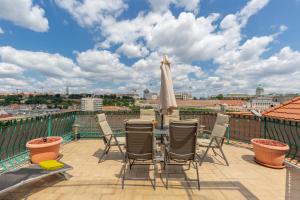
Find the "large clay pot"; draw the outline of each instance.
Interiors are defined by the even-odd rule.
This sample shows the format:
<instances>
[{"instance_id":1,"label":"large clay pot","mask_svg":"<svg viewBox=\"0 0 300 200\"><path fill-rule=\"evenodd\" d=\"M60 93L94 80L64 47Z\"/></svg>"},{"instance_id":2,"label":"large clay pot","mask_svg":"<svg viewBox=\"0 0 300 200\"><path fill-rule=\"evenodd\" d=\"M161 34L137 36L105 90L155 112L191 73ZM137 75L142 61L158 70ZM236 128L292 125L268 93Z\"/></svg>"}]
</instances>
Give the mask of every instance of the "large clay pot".
<instances>
[{"instance_id":1,"label":"large clay pot","mask_svg":"<svg viewBox=\"0 0 300 200\"><path fill-rule=\"evenodd\" d=\"M34 163L38 163L42 161L49 160L53 160L57 158L59 153L60 145L63 140L62 137L52 136L51 137L47 137L46 141L45 138L39 138L31 140L26 143L26 147L27 147L30 153L30 158L33 164Z\"/></svg>"},{"instance_id":2,"label":"large clay pot","mask_svg":"<svg viewBox=\"0 0 300 200\"><path fill-rule=\"evenodd\" d=\"M284 162L285 157L285 153L289 150L289 146L288 145L278 141L274 140L258 138L255 138L251 140L252 145L253 145L255 156L255 161L260 164L268 167L275 168L283 168L284 166L283 162Z\"/></svg>"}]
</instances>

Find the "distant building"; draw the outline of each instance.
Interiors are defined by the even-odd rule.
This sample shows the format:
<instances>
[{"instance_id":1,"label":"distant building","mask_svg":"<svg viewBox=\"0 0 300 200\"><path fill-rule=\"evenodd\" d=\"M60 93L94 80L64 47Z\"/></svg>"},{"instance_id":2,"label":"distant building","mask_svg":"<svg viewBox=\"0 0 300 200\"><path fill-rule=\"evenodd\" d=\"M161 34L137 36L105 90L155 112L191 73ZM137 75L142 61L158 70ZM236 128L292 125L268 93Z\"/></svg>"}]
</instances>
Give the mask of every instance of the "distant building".
<instances>
[{"instance_id":1,"label":"distant building","mask_svg":"<svg viewBox=\"0 0 300 200\"><path fill-rule=\"evenodd\" d=\"M123 94L115 94L117 98L118 97L122 97L120 98L127 97L131 97L135 99L139 99L140 98L139 94L135 93L125 93Z\"/></svg>"},{"instance_id":2,"label":"distant building","mask_svg":"<svg viewBox=\"0 0 300 200\"><path fill-rule=\"evenodd\" d=\"M81 101L81 110L84 111L98 111L102 110L103 100L100 98L82 98Z\"/></svg>"},{"instance_id":3,"label":"distant building","mask_svg":"<svg viewBox=\"0 0 300 200\"><path fill-rule=\"evenodd\" d=\"M279 102L275 102L272 97L264 96L259 96L261 97L257 97L247 102L247 108L254 109L260 112L265 110L271 107L273 107L280 104Z\"/></svg>"},{"instance_id":4,"label":"distant building","mask_svg":"<svg viewBox=\"0 0 300 200\"><path fill-rule=\"evenodd\" d=\"M264 94L264 89L261 84L259 84L256 89L256 96L258 97L259 96L263 96Z\"/></svg>"},{"instance_id":5,"label":"distant building","mask_svg":"<svg viewBox=\"0 0 300 200\"><path fill-rule=\"evenodd\" d=\"M150 92L147 88L145 91L144 89L144 99L149 100L154 100L158 99L158 94L154 92Z\"/></svg>"},{"instance_id":6,"label":"distant building","mask_svg":"<svg viewBox=\"0 0 300 200\"><path fill-rule=\"evenodd\" d=\"M249 100L254 97L253 95L245 94L227 94L223 96L223 99L226 100Z\"/></svg>"},{"instance_id":7,"label":"distant building","mask_svg":"<svg viewBox=\"0 0 300 200\"><path fill-rule=\"evenodd\" d=\"M246 101L240 100L180 100L176 100L178 108L197 108L210 109L219 111L220 109L220 105L226 105L226 109L232 111L247 111L246 105ZM144 100L138 102L137 106L144 107L149 107L158 108L159 102L159 100Z\"/></svg>"},{"instance_id":8,"label":"distant building","mask_svg":"<svg viewBox=\"0 0 300 200\"><path fill-rule=\"evenodd\" d=\"M176 93L175 96L176 99L181 100L192 100L192 95L190 93L184 92L179 92L181 93Z\"/></svg>"},{"instance_id":9,"label":"distant building","mask_svg":"<svg viewBox=\"0 0 300 200\"><path fill-rule=\"evenodd\" d=\"M284 95L274 95L273 98L274 101L277 102L281 103L291 100L296 97L300 96L300 95L296 94L286 94Z\"/></svg>"}]
</instances>

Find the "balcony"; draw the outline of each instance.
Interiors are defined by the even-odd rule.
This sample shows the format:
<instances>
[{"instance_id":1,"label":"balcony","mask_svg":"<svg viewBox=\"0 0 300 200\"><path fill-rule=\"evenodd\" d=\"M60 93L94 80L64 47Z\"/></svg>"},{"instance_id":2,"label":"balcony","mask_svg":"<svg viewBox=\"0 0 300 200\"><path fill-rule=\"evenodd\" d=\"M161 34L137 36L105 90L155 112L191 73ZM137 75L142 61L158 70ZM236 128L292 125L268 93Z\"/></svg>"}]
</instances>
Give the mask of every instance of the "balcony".
<instances>
[{"instance_id":1,"label":"balcony","mask_svg":"<svg viewBox=\"0 0 300 200\"><path fill-rule=\"evenodd\" d=\"M64 137L65 143L62 147L63 161L74 167L69 173L72 177L66 181L57 176L52 176L17 189L0 197L4 199L155 199L263 199L299 199L300 193L300 171L297 167L299 159L299 125L295 122L281 121L276 119L266 118L261 120L248 116L232 115L224 151L230 164L229 168L218 156L210 152L204 163L199 169L201 185L200 192L195 182L186 182L185 178L195 179L196 175L195 170L182 170L186 167L174 166L171 170L169 189L165 189L165 176L160 165L157 177L157 190L153 190L150 181L125 181L125 190L121 190L121 172L123 166L120 153L115 149L108 154L106 161L98 164L98 158L104 147L94 120L94 113L88 112L72 112L16 121L0 122L1 167L3 172L27 164L28 154L25 148L25 143L28 139L38 137L50 135L59 135ZM290 150L287 155L286 168L282 170L266 168L256 164L253 160L253 153L248 142L252 137L263 137L277 139L290 144ZM136 112L107 113L110 125L114 128L122 128L124 119L137 118L140 114ZM215 118L215 113L180 112L182 118L198 118L200 123L205 125L208 129L212 128ZM146 178L152 169L145 166L135 166L131 172L127 171L127 176ZM73 141L72 127L73 123L79 123L81 139Z\"/></svg>"}]
</instances>

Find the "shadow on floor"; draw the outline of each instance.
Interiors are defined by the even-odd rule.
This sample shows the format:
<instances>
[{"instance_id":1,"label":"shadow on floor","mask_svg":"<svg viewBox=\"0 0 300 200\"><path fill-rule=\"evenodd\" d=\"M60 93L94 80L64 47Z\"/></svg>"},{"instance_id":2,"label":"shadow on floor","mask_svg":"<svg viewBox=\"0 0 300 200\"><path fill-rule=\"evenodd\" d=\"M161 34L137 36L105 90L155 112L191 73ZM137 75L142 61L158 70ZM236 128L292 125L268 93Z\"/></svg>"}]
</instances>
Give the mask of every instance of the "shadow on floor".
<instances>
[{"instance_id":1,"label":"shadow on floor","mask_svg":"<svg viewBox=\"0 0 300 200\"><path fill-rule=\"evenodd\" d=\"M104 162L106 160L111 160L118 161L122 162L123 158L123 156L120 151L119 151L117 147L111 147L114 149L110 149L108 153L109 154L106 154L103 158L101 162ZM103 152L103 149L99 149L92 155L98 159L100 158Z\"/></svg>"},{"instance_id":2,"label":"shadow on floor","mask_svg":"<svg viewBox=\"0 0 300 200\"><path fill-rule=\"evenodd\" d=\"M224 159L222 157L218 151L219 150L215 150L217 154L215 156L212 150L210 149L208 153L204 159L203 163L207 162L219 165L222 165L227 166ZM203 155L205 151L206 150L202 150L197 152L198 156L199 156L198 159L201 160Z\"/></svg>"},{"instance_id":3,"label":"shadow on floor","mask_svg":"<svg viewBox=\"0 0 300 200\"><path fill-rule=\"evenodd\" d=\"M254 156L252 155L242 155L241 158L245 161L252 164L260 166L260 165L255 162L254 160Z\"/></svg>"},{"instance_id":4,"label":"shadow on floor","mask_svg":"<svg viewBox=\"0 0 300 200\"><path fill-rule=\"evenodd\" d=\"M17 188L17 189L5 193L0 195L0 199L3 200L16 200L27 199L29 196L42 190L49 187L58 187L54 185L59 183L63 181L68 181L58 174L54 174L54 175L49 176L39 180L38 181L29 183Z\"/></svg>"},{"instance_id":5,"label":"shadow on floor","mask_svg":"<svg viewBox=\"0 0 300 200\"><path fill-rule=\"evenodd\" d=\"M110 181L104 181L92 183L88 180L87 182L83 181L79 183L70 183L66 185L56 184L61 182L63 180L58 176L54 175L46 178L34 183L21 187L12 193L8 193L4 196L0 196L0 199L11 200L27 199L31 195L44 189L48 187L52 187L58 189L62 187L70 187L74 188L74 192L78 188L82 186L95 186L100 188L104 187L109 188L121 188L121 183L120 179L114 183ZM189 171L194 169L187 170L179 166L173 168L169 171L170 173L170 179L169 190L175 189L178 190L185 190L189 200L190 199L194 199L200 193L195 193L198 191L197 186L197 182L193 181L195 176L195 173L189 174ZM200 181L201 186L200 191L238 191L245 199L249 199L258 200L258 198L241 183L238 181ZM138 167L140 166L135 166L132 170L132 175L137 176L141 178L145 177L146 171L150 171L153 170L146 166ZM139 183L135 181L130 183L130 181L126 181L124 190L129 187L131 188L136 187L151 187L152 184L149 180L149 185L143 181ZM165 179L163 172L162 174L158 175L156 179L160 179L164 183ZM163 184L158 184L156 188L165 189L165 185ZM115 191L106 193L106 195L116 195ZM296 200L295 196L291 197L287 198L289 199ZM178 184L172 183L172 179L177 181ZM187 178L193 180L191 181L186 181ZM160 192L162 191L153 191L154 192ZM121 175L121 169L120 172ZM137 189L138 194L138 188Z\"/></svg>"}]
</instances>

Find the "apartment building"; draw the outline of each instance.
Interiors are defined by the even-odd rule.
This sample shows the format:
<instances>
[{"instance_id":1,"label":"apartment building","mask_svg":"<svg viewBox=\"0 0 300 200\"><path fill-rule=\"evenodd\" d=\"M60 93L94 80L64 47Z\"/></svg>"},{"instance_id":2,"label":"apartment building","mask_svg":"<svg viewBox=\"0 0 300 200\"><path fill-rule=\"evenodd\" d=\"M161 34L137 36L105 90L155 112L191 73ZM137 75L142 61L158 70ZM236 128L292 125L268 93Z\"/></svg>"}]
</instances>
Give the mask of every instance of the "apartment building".
<instances>
[{"instance_id":1,"label":"apartment building","mask_svg":"<svg viewBox=\"0 0 300 200\"><path fill-rule=\"evenodd\" d=\"M98 98L82 98L81 101L81 110L84 111L98 111L102 110L103 100L104 99Z\"/></svg>"}]
</instances>

